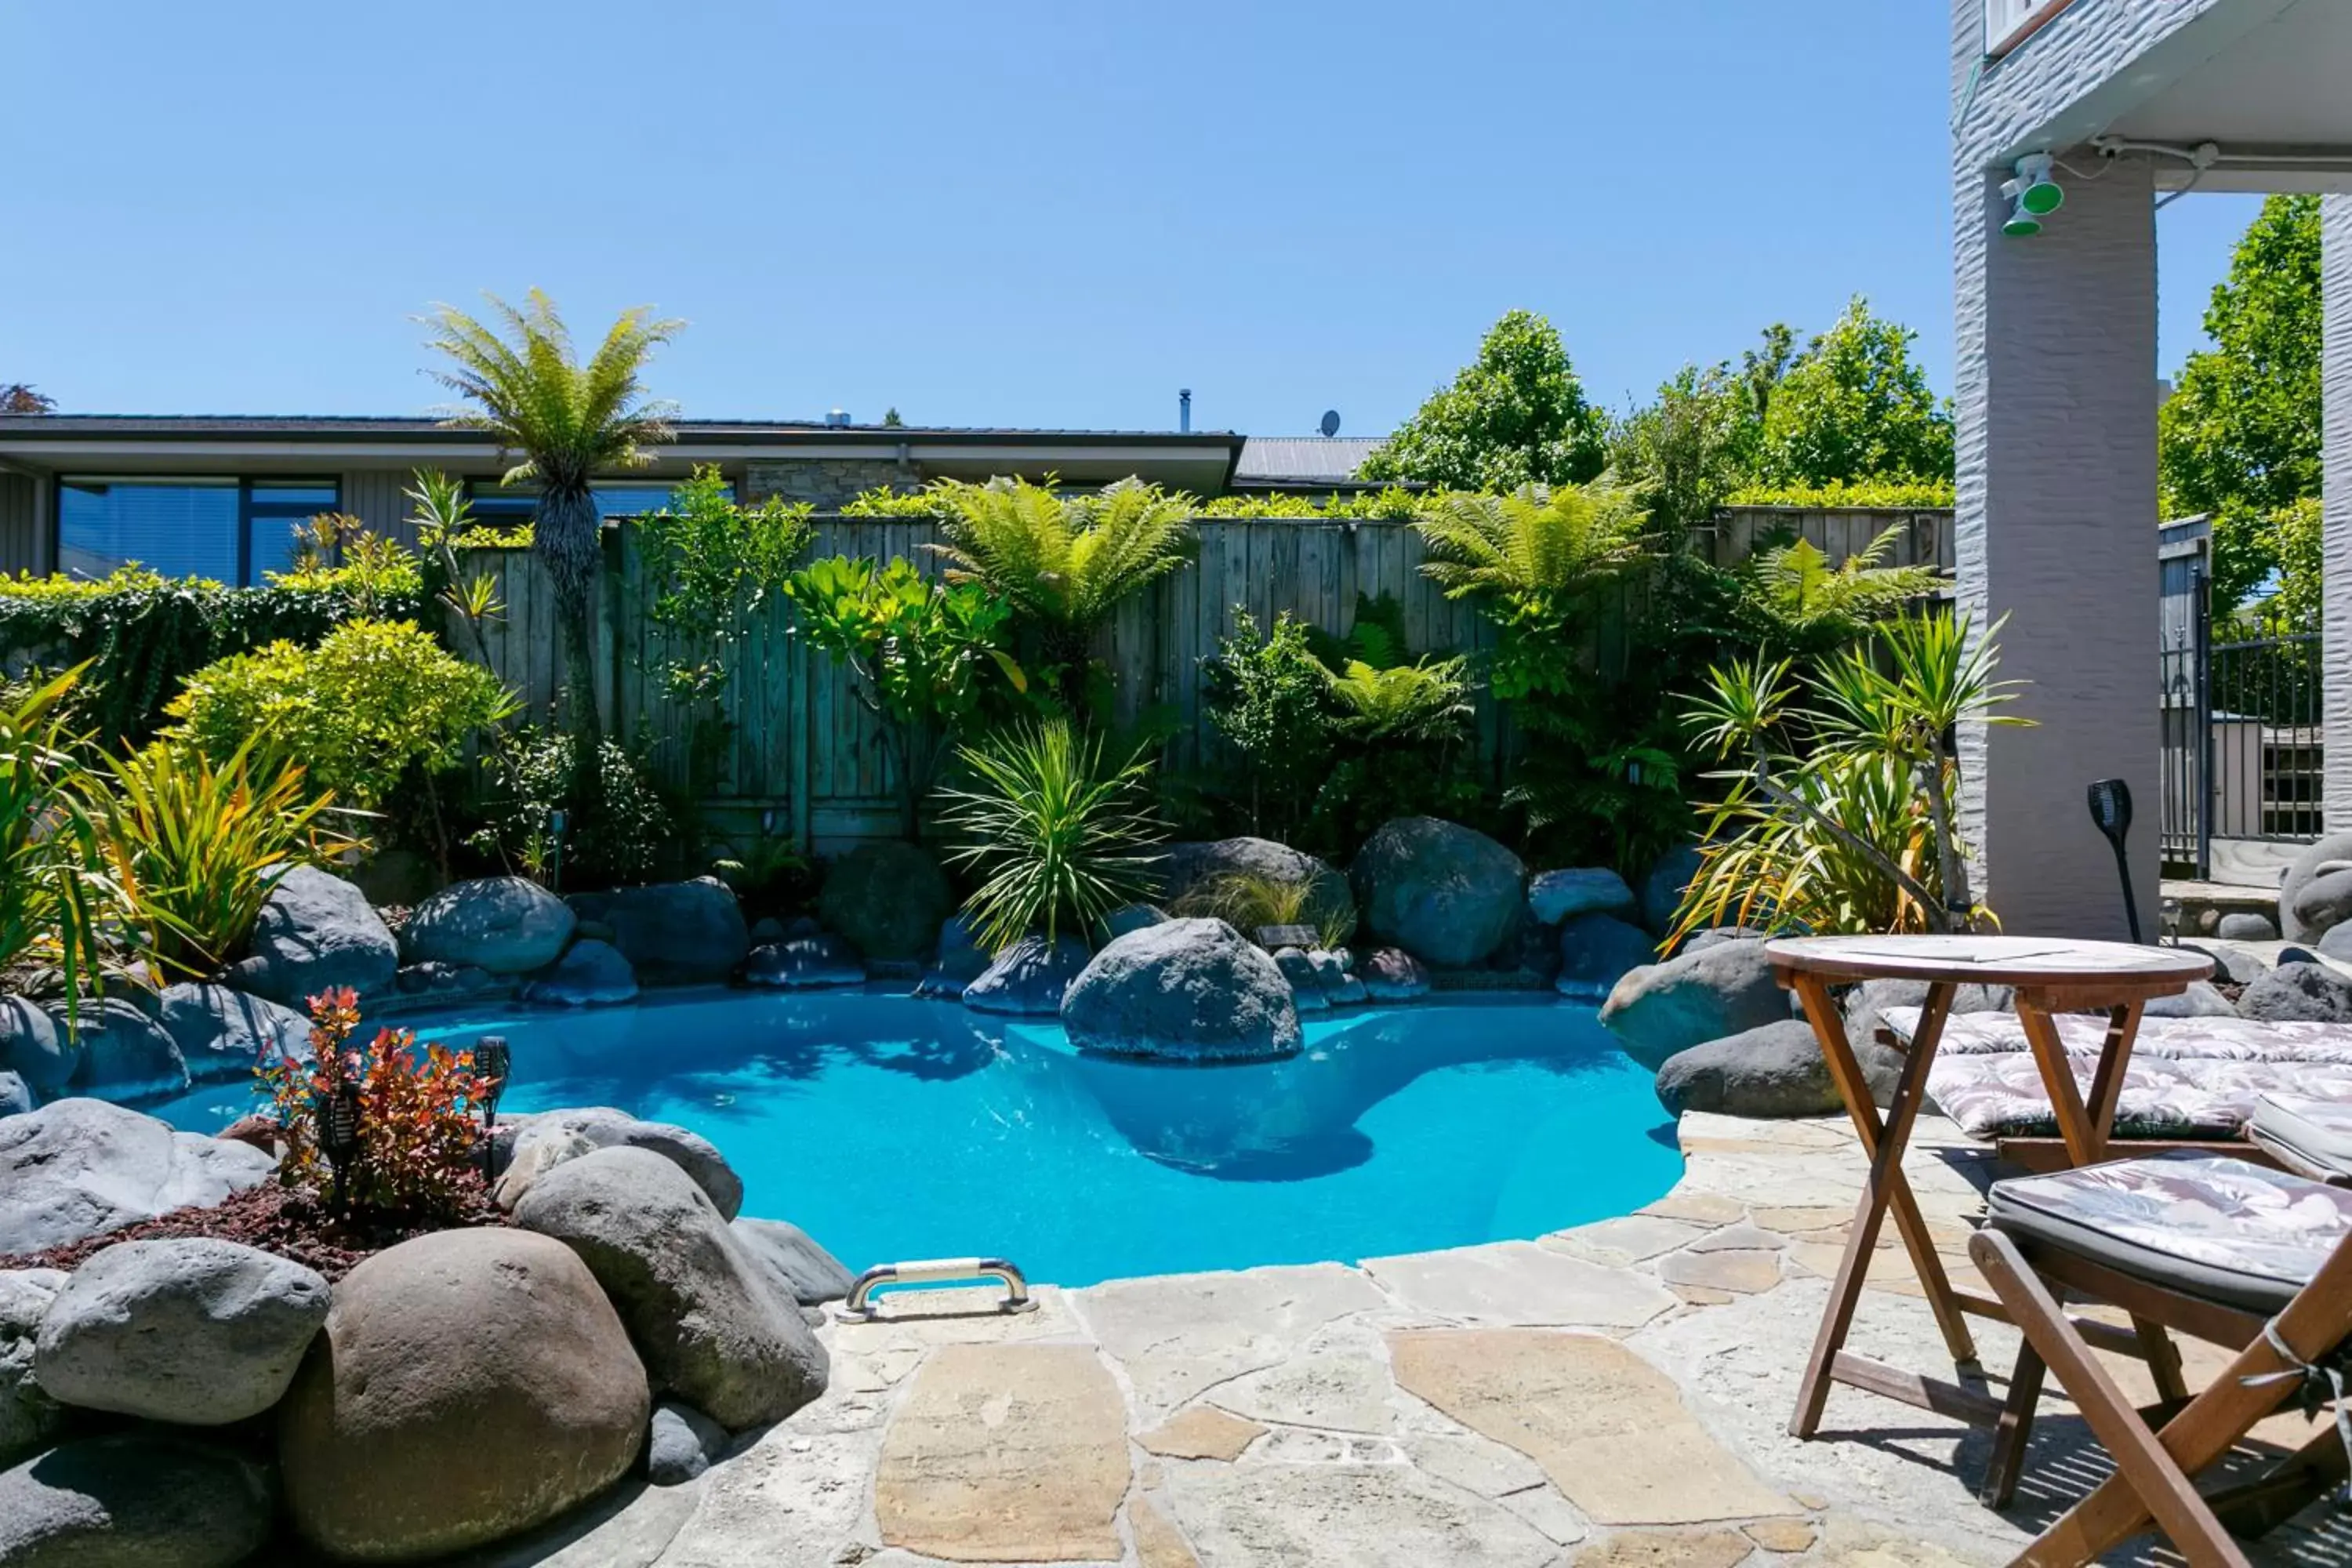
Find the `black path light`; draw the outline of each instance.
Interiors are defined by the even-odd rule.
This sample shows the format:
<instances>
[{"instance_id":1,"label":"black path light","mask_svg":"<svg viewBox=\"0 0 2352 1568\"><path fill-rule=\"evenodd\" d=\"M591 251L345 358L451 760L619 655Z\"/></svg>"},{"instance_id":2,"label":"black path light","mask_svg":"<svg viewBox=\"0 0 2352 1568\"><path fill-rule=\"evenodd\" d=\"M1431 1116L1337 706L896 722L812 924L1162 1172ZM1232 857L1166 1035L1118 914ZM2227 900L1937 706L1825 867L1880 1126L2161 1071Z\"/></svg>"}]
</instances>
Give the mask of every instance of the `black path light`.
<instances>
[{"instance_id":1,"label":"black path light","mask_svg":"<svg viewBox=\"0 0 2352 1568\"><path fill-rule=\"evenodd\" d=\"M2126 782L2119 777L2095 781L2088 787L2088 806L2097 828L2109 841L2115 852L2131 938L2135 944L2143 942L2126 847L2126 840L2133 817L2132 797Z\"/></svg>"},{"instance_id":2,"label":"black path light","mask_svg":"<svg viewBox=\"0 0 2352 1568\"><path fill-rule=\"evenodd\" d=\"M484 1158L486 1178L496 1177L495 1119L497 1107L511 1068L512 1053L508 1038L499 1035L483 1036L475 1045L473 1052L478 1086L477 1094L482 1111L485 1150Z\"/></svg>"},{"instance_id":3,"label":"black path light","mask_svg":"<svg viewBox=\"0 0 2352 1568\"><path fill-rule=\"evenodd\" d=\"M346 1080L329 1093L319 1096L315 1105L320 1143L332 1172L337 1209L349 1212L349 1172L359 1152L361 1140L362 1102L358 1085Z\"/></svg>"}]
</instances>

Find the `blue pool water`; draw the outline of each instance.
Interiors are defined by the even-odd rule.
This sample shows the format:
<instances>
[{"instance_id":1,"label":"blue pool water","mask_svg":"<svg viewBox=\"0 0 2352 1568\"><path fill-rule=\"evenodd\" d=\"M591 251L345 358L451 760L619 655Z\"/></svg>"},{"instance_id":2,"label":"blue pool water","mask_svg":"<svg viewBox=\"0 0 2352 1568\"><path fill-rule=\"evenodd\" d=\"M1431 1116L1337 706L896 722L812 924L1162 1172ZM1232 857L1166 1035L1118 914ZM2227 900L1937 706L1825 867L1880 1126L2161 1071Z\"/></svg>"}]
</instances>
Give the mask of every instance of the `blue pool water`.
<instances>
[{"instance_id":1,"label":"blue pool water","mask_svg":"<svg viewBox=\"0 0 2352 1568\"><path fill-rule=\"evenodd\" d=\"M1663 1194L1681 1172L1671 1128L1643 1072L1619 1051L1589 1009L1548 1002L1464 1000L1342 1015L1307 1024L1306 1050L1285 1063L1197 1068L1107 1060L1075 1053L1057 1027L989 1018L957 1005L869 992L794 996L701 993L581 1014L521 1009L446 1015L419 1031L454 1045L501 1032L513 1046L514 1077L502 1110L601 1104L695 1129L718 1143L746 1181L746 1212L797 1222L851 1266L932 1256L1006 1255L1040 1279L1076 1286L1124 1276L1368 1257L1527 1237L1627 1211ZM156 1109L181 1128L212 1131L253 1106L247 1085L202 1089Z\"/></svg>"}]
</instances>

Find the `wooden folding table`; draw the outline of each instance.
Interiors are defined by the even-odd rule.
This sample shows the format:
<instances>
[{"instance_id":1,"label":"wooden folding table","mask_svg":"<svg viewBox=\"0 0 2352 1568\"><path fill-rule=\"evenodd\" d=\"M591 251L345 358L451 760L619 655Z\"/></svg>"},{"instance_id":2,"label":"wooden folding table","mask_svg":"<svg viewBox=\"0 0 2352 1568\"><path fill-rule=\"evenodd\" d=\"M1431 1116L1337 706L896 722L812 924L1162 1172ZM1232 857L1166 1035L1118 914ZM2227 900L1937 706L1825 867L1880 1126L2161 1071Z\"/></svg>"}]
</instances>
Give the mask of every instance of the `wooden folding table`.
<instances>
[{"instance_id":1,"label":"wooden folding table","mask_svg":"<svg viewBox=\"0 0 2352 1568\"><path fill-rule=\"evenodd\" d=\"M2179 993L2213 972L2211 960L2192 951L2106 942L1992 936L1853 936L1773 940L1766 948L1777 981L1799 996L1872 1164L1789 1426L1792 1436L1810 1438L1820 1426L1832 1384L1843 1384L1983 1426L2001 1426L2005 1405L1984 1390L1967 1314L2009 1321L1999 1300L1954 1289L1903 1171L1902 1159L1923 1101L1930 1067L1958 989L1964 983L2008 986L2053 1106L2069 1164L2103 1161L2132 1047L2147 1000ZM1843 1349L1885 1215L1890 1208L1959 1374L1980 1384L1972 1387L1902 1370ZM1924 982L1928 988L1891 1102L1883 1119L1849 1040L1832 986L1876 977ZM2076 1083L2051 1015L2086 1008L2106 1011L2109 1023L2086 1100Z\"/></svg>"}]
</instances>

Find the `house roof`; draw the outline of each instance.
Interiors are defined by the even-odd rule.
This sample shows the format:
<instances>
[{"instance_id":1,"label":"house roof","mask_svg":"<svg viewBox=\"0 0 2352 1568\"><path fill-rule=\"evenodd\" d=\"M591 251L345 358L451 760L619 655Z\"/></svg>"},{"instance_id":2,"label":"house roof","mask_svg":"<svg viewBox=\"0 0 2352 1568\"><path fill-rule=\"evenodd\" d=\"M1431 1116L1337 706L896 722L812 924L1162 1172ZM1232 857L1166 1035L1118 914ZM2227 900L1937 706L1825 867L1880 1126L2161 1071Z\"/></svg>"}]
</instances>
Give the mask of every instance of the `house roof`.
<instances>
[{"instance_id":1,"label":"house roof","mask_svg":"<svg viewBox=\"0 0 2352 1568\"><path fill-rule=\"evenodd\" d=\"M1386 437L1255 437L1244 439L1232 479L1235 485L1293 485L1343 484L1355 480L1363 463Z\"/></svg>"}]
</instances>

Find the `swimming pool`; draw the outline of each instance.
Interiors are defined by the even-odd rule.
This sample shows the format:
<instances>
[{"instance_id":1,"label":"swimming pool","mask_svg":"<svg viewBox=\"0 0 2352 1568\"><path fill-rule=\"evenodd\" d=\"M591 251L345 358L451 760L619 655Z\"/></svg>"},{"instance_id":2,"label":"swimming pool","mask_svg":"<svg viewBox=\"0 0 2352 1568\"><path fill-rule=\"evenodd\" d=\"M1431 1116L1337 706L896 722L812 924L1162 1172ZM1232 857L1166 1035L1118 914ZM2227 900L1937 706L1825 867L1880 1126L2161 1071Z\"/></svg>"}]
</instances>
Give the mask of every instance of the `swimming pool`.
<instances>
[{"instance_id":1,"label":"swimming pool","mask_svg":"<svg viewBox=\"0 0 2352 1568\"><path fill-rule=\"evenodd\" d=\"M1672 1129L1645 1072L1622 1054L1588 1008L1532 999L1442 1001L1307 1021L1305 1050L1287 1062L1211 1067L1157 1066L1078 1055L1051 1023L1023 1023L871 989L812 994L697 992L580 1014L525 1008L446 1015L419 1026L421 1035L461 1046L486 1033L504 1033L514 1049L513 1079L502 1111L600 1104L694 1129L717 1143L745 1180L747 1213L796 1222L852 1267L933 1256L1005 1255L1039 1279L1074 1286L1125 1276L1369 1257L1530 1236L1631 1210L1664 1194L1681 1173ZM184 1130L214 1131L254 1105L248 1085L203 1088L152 1110Z\"/></svg>"}]
</instances>

